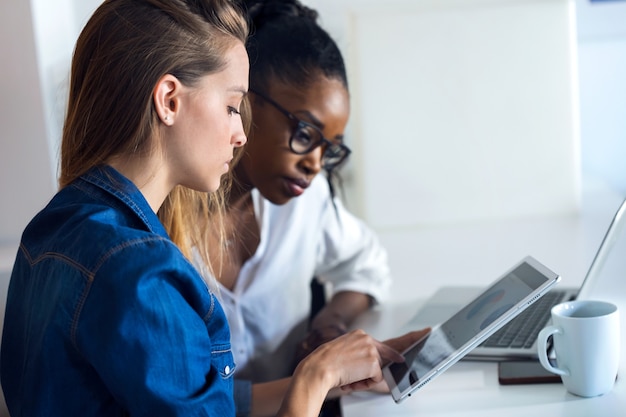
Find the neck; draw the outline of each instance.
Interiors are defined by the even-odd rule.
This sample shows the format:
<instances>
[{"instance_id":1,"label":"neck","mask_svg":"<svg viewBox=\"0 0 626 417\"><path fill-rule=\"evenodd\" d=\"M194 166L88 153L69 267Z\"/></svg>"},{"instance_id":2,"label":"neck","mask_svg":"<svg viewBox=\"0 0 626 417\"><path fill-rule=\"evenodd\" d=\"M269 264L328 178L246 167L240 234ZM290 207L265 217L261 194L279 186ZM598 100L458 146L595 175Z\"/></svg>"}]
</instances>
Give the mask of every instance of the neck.
<instances>
[{"instance_id":1,"label":"neck","mask_svg":"<svg viewBox=\"0 0 626 417\"><path fill-rule=\"evenodd\" d=\"M139 157L137 158L115 158L108 162L115 169L135 184L144 196L154 212L156 213L173 187L167 185L164 177L159 173L163 170L159 170L152 159Z\"/></svg>"},{"instance_id":2,"label":"neck","mask_svg":"<svg viewBox=\"0 0 626 417\"><path fill-rule=\"evenodd\" d=\"M252 207L252 200L251 189L247 190L236 189L233 187L229 196L228 203L226 209L226 214L233 218L236 215L241 216L242 213L247 213Z\"/></svg>"},{"instance_id":3,"label":"neck","mask_svg":"<svg viewBox=\"0 0 626 417\"><path fill-rule=\"evenodd\" d=\"M233 181L231 189L229 193L227 211L231 208L242 208L251 202L251 192L254 188L239 165L233 173Z\"/></svg>"}]
</instances>

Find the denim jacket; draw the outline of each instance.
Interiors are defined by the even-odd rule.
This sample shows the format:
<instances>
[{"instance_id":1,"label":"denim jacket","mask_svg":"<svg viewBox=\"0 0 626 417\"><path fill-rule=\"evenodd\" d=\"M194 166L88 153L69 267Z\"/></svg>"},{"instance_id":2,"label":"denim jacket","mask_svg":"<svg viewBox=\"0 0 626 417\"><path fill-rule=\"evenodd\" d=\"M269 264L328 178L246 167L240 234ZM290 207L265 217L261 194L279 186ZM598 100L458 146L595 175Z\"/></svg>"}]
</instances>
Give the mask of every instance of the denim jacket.
<instances>
[{"instance_id":1,"label":"denim jacket","mask_svg":"<svg viewBox=\"0 0 626 417\"><path fill-rule=\"evenodd\" d=\"M159 220L137 188L111 167L95 168L60 191L31 222L24 232L11 276L2 339L0 369L2 386L11 416L235 416L232 378L234 367L227 322L221 306L194 268L171 241Z\"/></svg>"}]
</instances>

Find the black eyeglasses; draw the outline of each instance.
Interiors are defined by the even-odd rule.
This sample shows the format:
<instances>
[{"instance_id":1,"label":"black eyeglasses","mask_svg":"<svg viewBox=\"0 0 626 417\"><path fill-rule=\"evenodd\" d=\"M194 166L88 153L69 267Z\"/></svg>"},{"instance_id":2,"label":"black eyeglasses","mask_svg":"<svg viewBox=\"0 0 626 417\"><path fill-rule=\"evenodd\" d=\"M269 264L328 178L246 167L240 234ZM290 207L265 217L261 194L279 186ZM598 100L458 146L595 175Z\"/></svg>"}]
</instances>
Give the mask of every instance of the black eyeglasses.
<instances>
[{"instance_id":1,"label":"black eyeglasses","mask_svg":"<svg viewBox=\"0 0 626 417\"><path fill-rule=\"evenodd\" d=\"M319 146L323 146L323 152L321 161L322 165L326 171L331 171L345 161L351 151L346 145L334 143L324 137L322 131L316 126L300 119L285 109L276 102L267 96L252 89L248 90L261 98L273 106L283 114L295 124L290 137L289 142L290 150L296 154L302 155L310 152Z\"/></svg>"}]
</instances>

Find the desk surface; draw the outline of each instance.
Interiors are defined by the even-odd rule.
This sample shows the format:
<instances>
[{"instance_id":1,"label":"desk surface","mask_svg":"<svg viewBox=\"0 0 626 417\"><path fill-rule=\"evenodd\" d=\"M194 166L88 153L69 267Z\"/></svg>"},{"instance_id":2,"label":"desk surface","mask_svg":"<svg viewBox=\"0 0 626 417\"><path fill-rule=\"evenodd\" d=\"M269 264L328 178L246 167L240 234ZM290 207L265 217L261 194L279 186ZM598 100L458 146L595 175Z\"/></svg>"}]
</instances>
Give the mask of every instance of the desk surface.
<instances>
[{"instance_id":1,"label":"desk surface","mask_svg":"<svg viewBox=\"0 0 626 417\"><path fill-rule=\"evenodd\" d=\"M626 415L626 381L619 379L611 392L600 397L590 398L583 398L568 394L562 384L548 384L500 386L497 380L497 363L459 362L420 391L400 404L395 404L389 396L360 393L352 394L342 399L342 409L343 417L394 416L411 416L416 415L431 416L495 416L499 417L526 416L574 417L579 416L615 416Z\"/></svg>"},{"instance_id":2,"label":"desk surface","mask_svg":"<svg viewBox=\"0 0 626 417\"><path fill-rule=\"evenodd\" d=\"M354 393L341 399L343 417L373 417L412 416L416 415L433 416L496 416L500 417L541 415L553 417L600 416L626 416L626 355L622 354L619 374L625 376L618 379L612 391L604 396L592 398L581 398L568 393L562 384L499 385L497 374L497 363L462 361L457 363L426 386L400 404L395 404L389 395L365 393ZM416 302L389 306L373 311L359 322L358 326L364 328L381 340L394 336L394 329L398 328L398 323L404 323L422 304L423 300L414 300ZM626 346L626 319L623 313L626 309L625 289L623 287L618 291L602 297L618 304L621 310L621 331L622 347Z\"/></svg>"},{"instance_id":3,"label":"desk surface","mask_svg":"<svg viewBox=\"0 0 626 417\"><path fill-rule=\"evenodd\" d=\"M341 399L343 417L384 417L421 415L428 416L495 416L500 417L541 415L553 417L598 416L626 416L626 255L626 230L623 230L602 273L610 276L595 285L593 297L613 302L620 307L622 354L618 379L612 391L604 396L593 398L581 398L568 393L562 384L539 384L499 386L496 363L462 361L453 366L411 397L396 405L388 394L354 393ZM398 335L401 328L419 309L423 303L423 299L403 299L391 304L377 307L359 320L355 327L363 328L379 340L384 340ZM547 247L547 255L564 259L580 265L581 252L586 259L591 259L597 248L597 236L603 234L610 219L605 216L598 218L591 217L590 228L594 230L594 244L587 244L582 228L574 226L590 218L583 214L582 219L573 221L573 239L564 234ZM530 221L528 233L547 233L542 227L533 228ZM503 240L497 254L507 255L507 242ZM440 256L444 257L445 251L450 249L442 245ZM419 284L417 280L409 285L413 288ZM528 253L534 253L533 248L529 246ZM449 263L445 267L450 269L455 267ZM477 247L475 251L479 252L484 249ZM456 271L461 275L466 271ZM415 290L406 293L416 294Z\"/></svg>"}]
</instances>

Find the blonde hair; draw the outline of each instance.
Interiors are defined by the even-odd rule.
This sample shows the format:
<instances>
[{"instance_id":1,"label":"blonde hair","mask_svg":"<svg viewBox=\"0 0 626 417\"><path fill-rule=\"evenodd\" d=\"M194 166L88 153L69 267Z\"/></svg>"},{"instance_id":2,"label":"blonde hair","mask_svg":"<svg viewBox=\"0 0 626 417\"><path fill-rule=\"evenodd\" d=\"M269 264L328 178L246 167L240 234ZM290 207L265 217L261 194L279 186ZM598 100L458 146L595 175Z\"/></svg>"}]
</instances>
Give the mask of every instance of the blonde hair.
<instances>
[{"instance_id":1,"label":"blonde hair","mask_svg":"<svg viewBox=\"0 0 626 417\"><path fill-rule=\"evenodd\" d=\"M158 215L173 242L177 245L188 259L193 260L193 254L194 248L214 278L221 275L221 270L214 271L211 259L218 265L223 265L224 250L226 238L224 227L224 219L229 193L232 187L234 179L231 168L230 172L222 178L218 193L202 193L180 186L175 187L170 193L158 211ZM240 110L246 133L250 130L251 120L251 112L248 99L244 98ZM243 148L235 148L231 167L235 166L243 154ZM218 238L218 248L209 248L209 239L208 234L216 234ZM215 259L210 256L210 249L214 249Z\"/></svg>"},{"instance_id":2,"label":"blonde hair","mask_svg":"<svg viewBox=\"0 0 626 417\"><path fill-rule=\"evenodd\" d=\"M151 138L156 134L160 122L152 101L153 88L164 74L174 74L184 85L194 86L202 76L220 71L226 65L225 54L237 40L245 44L248 34L248 26L241 10L231 0L106 0L94 13L79 36L72 61L68 104L62 139L59 185L63 188L93 167L103 165L118 156L153 152ZM213 217L210 222L221 225L226 190L221 190L209 195L178 186L170 194L160 211L160 216L172 239L190 260L192 244L204 248L209 225L209 212Z\"/></svg>"}]
</instances>

